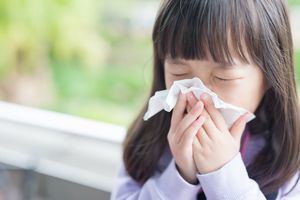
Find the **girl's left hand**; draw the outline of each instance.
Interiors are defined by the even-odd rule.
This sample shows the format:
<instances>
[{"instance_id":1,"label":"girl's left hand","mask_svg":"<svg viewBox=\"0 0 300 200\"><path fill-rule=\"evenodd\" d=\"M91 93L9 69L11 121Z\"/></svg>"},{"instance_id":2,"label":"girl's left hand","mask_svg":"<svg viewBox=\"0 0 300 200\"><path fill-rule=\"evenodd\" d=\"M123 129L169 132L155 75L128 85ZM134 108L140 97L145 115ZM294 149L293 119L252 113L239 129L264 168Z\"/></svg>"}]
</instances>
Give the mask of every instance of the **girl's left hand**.
<instances>
[{"instance_id":1,"label":"girl's left hand","mask_svg":"<svg viewBox=\"0 0 300 200\"><path fill-rule=\"evenodd\" d=\"M197 134L197 138L194 140L193 147L194 151L193 155L196 166L199 173L202 174L209 173L219 169L232 159L239 152L240 146L241 137L246 125L246 121L249 116L249 113L244 114L238 119L236 121L229 130L225 121L219 110L215 108L210 95L206 94L202 94L200 100L203 101L205 107L203 110L201 115L206 117L205 122L199 130ZM187 111L191 107L198 101L194 95L191 92L188 96L188 106Z\"/></svg>"}]
</instances>

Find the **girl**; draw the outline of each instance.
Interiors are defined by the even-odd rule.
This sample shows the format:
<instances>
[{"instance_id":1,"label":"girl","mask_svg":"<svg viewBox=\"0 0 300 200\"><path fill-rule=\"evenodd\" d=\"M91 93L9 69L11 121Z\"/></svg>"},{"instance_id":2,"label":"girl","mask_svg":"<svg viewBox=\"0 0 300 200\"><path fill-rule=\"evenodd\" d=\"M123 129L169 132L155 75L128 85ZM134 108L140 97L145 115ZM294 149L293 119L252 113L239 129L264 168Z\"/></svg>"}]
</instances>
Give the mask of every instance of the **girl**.
<instances>
[{"instance_id":1,"label":"girl","mask_svg":"<svg viewBox=\"0 0 300 200\"><path fill-rule=\"evenodd\" d=\"M246 124L247 114L241 117L228 129L221 114L215 109L209 96L204 94L198 101L193 94L181 94L174 109L171 113L163 111L146 121L142 120L147 107L147 103L129 129L124 145L123 164L111 199L156 199L185 199L208 199L212 200L225 199L231 200L300 199L299 165L300 161L299 114L294 71L292 38L285 0L164 0L157 16L153 32L154 60L154 78L150 96L154 95L155 91L169 89L174 80L198 77L224 101L244 108L255 113L256 119Z\"/></svg>"}]
</instances>

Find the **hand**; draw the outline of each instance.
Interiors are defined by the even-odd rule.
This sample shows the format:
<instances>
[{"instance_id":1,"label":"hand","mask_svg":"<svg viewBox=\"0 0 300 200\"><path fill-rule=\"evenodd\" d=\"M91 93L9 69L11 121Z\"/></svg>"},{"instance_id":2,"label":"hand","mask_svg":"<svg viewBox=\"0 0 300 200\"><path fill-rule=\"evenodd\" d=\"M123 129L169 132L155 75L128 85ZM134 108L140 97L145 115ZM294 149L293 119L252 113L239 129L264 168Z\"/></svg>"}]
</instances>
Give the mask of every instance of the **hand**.
<instances>
[{"instance_id":1,"label":"hand","mask_svg":"<svg viewBox=\"0 0 300 200\"><path fill-rule=\"evenodd\" d=\"M210 96L206 94L202 94L200 99L204 102L204 108L200 116L205 116L205 122L202 127L198 130L197 137L193 143L194 154L193 155L198 172L202 174L209 173L218 169L225 165L228 162L239 152L240 147L240 143L241 137L246 125L246 120L250 115L247 113L239 118L232 126L229 131L224 119L219 110L215 108ZM188 96L188 103L190 108L197 100L193 94Z\"/></svg>"},{"instance_id":2,"label":"hand","mask_svg":"<svg viewBox=\"0 0 300 200\"><path fill-rule=\"evenodd\" d=\"M204 106L202 102L196 102L189 113L185 114L186 107L187 103L186 95L180 93L180 95L173 111L171 121L170 129L168 133L168 140L172 154L174 158L179 172L186 181L195 185L198 181L196 176L197 170L193 157L193 142L200 127L202 126L204 118L199 116L201 113Z\"/></svg>"}]
</instances>

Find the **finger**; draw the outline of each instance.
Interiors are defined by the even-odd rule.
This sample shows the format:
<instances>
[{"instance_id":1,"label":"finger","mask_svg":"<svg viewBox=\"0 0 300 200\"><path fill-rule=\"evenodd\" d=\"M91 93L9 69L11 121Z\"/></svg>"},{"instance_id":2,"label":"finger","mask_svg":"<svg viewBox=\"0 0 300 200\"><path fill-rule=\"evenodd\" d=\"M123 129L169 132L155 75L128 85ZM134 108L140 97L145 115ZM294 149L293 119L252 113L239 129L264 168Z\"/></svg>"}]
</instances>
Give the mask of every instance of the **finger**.
<instances>
[{"instance_id":1,"label":"finger","mask_svg":"<svg viewBox=\"0 0 300 200\"><path fill-rule=\"evenodd\" d=\"M184 115L186 104L187 102L186 95L184 95L184 94L180 92L180 94L175 106L172 113L171 124L172 127L170 128L175 128L172 126L176 126L182 119Z\"/></svg>"},{"instance_id":2,"label":"finger","mask_svg":"<svg viewBox=\"0 0 300 200\"><path fill-rule=\"evenodd\" d=\"M181 136L188 127L199 117L202 111L204 106L202 102L200 101L196 103L196 104L193 108L190 113L186 114L182 120L180 122L177 127L175 131L176 132L176 136L175 136L178 140L174 140L177 141L182 137Z\"/></svg>"},{"instance_id":3,"label":"finger","mask_svg":"<svg viewBox=\"0 0 300 200\"><path fill-rule=\"evenodd\" d=\"M187 94L187 98L188 104L187 102L188 107L187 111L189 112L193 106L197 103L198 100L193 93L194 92L190 92Z\"/></svg>"},{"instance_id":4,"label":"finger","mask_svg":"<svg viewBox=\"0 0 300 200\"><path fill-rule=\"evenodd\" d=\"M201 96L201 100L203 100L205 107L207 111L211 117L217 128L222 132L228 132L228 128L223 116L222 115L218 109L216 108L215 107L213 102L211 96L206 93L203 93Z\"/></svg>"},{"instance_id":5,"label":"finger","mask_svg":"<svg viewBox=\"0 0 300 200\"><path fill-rule=\"evenodd\" d=\"M216 137L216 133L220 132L219 131L219 130L215 125L211 117L208 113L205 107L202 112L202 114L205 118L205 124L204 122L203 127L205 131L209 137L209 138L214 139L212 138Z\"/></svg>"},{"instance_id":6,"label":"finger","mask_svg":"<svg viewBox=\"0 0 300 200\"><path fill-rule=\"evenodd\" d=\"M186 109L186 114L190 112L192 108L191 106L187 104Z\"/></svg>"},{"instance_id":7,"label":"finger","mask_svg":"<svg viewBox=\"0 0 300 200\"><path fill-rule=\"evenodd\" d=\"M183 147L186 146L192 145L193 141L194 140L197 133L199 129L200 129L204 122L204 117L200 116L199 118L194 121L191 125L184 133L181 138L179 142Z\"/></svg>"},{"instance_id":8,"label":"finger","mask_svg":"<svg viewBox=\"0 0 300 200\"><path fill-rule=\"evenodd\" d=\"M246 126L246 120L247 120L249 116L250 118L250 113L247 113L243 115L237 119L235 123L234 123L230 129L230 132L233 137L238 141L240 141L243 133Z\"/></svg>"},{"instance_id":9,"label":"finger","mask_svg":"<svg viewBox=\"0 0 300 200\"><path fill-rule=\"evenodd\" d=\"M196 150L196 152L200 150L199 149L203 148L202 147L198 139L196 138L194 138L193 142L193 146L194 150ZM195 153L195 151L193 152Z\"/></svg>"},{"instance_id":10,"label":"finger","mask_svg":"<svg viewBox=\"0 0 300 200\"><path fill-rule=\"evenodd\" d=\"M207 145L208 141L209 143L211 139L209 137L205 131L203 127L201 127L198 132L196 136L199 141L199 143L202 145L200 146L204 146Z\"/></svg>"}]
</instances>

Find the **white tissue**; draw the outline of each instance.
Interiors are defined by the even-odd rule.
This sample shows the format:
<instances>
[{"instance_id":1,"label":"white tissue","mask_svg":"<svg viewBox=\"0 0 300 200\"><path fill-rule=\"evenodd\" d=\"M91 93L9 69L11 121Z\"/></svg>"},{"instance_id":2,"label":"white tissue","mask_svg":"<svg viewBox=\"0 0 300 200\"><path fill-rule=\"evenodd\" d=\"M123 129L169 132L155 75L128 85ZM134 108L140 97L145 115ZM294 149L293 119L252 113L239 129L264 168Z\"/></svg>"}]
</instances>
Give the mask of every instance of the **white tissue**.
<instances>
[{"instance_id":1,"label":"white tissue","mask_svg":"<svg viewBox=\"0 0 300 200\"><path fill-rule=\"evenodd\" d=\"M217 94L213 92L205 86L199 78L196 77L192 79L187 79L175 81L169 90L163 90L155 92L155 95L150 98L148 106L148 109L143 118L145 121L147 120L162 110L169 112L175 107L180 90L184 94L188 93L191 91L193 92L197 99L200 99L201 94L205 92L209 94L212 98L214 105L221 113L229 129L232 125L239 117L247 112L251 113L243 108L232 105L225 102L218 98ZM250 117L246 120L248 122L254 119L255 115L252 112Z\"/></svg>"}]
</instances>

